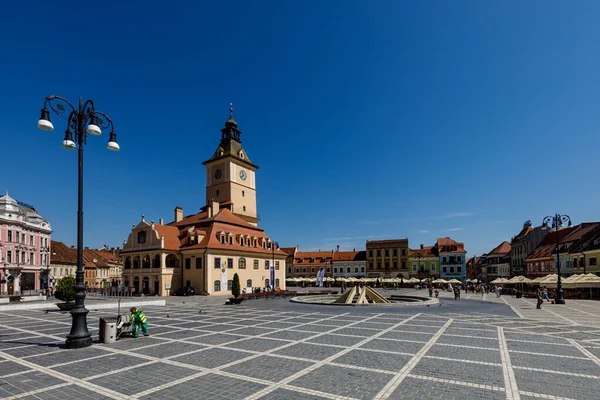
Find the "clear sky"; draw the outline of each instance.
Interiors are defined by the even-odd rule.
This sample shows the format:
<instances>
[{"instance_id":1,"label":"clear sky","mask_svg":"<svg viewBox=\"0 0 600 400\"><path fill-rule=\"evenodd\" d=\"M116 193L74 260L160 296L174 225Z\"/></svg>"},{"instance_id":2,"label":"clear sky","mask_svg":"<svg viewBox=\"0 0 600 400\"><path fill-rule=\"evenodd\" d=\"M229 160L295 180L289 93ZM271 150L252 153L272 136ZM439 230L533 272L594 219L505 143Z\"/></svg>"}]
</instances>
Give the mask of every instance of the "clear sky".
<instances>
[{"instance_id":1,"label":"clear sky","mask_svg":"<svg viewBox=\"0 0 600 400\"><path fill-rule=\"evenodd\" d=\"M113 1L91 6L89 2L14 1L3 4L0 16L0 126L2 170L0 184L14 198L34 205L54 226L53 239L76 243L76 197L77 153L61 148L65 123L54 116L55 132L45 132L35 129L45 95L56 94L77 102L77 97L90 98L115 121L121 152L106 151L107 134L89 139L85 155L85 243L89 246L120 246L143 212L148 220L172 220L174 207L180 205L186 215L197 212L205 200L205 175L202 163L216 150L231 101L249 157L260 166L257 177L260 226L283 246L301 245L301 249L364 249L366 239L408 238L411 248L447 235L464 243L470 255L486 252L516 234L528 218L538 225L544 216L557 212L570 215L574 222L599 220L600 53L598 49L600 1L537 1L257 1L215 2Z\"/></svg>"}]
</instances>

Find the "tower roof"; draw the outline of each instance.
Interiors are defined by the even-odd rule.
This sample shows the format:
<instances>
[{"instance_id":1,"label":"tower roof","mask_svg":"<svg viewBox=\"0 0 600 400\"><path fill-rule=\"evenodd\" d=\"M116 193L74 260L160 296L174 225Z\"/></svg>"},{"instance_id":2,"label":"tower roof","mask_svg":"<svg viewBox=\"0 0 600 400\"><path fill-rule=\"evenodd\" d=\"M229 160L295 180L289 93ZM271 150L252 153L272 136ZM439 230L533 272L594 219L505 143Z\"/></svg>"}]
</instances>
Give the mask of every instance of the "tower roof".
<instances>
[{"instance_id":1,"label":"tower roof","mask_svg":"<svg viewBox=\"0 0 600 400\"><path fill-rule=\"evenodd\" d=\"M237 128L238 124L233 117L233 109L231 106L229 119L225 123L225 127L221 129L222 137L219 145L212 157L203 162L204 165L223 158L232 157L254 169L258 169L258 166L251 162L241 144L241 131Z\"/></svg>"}]
</instances>

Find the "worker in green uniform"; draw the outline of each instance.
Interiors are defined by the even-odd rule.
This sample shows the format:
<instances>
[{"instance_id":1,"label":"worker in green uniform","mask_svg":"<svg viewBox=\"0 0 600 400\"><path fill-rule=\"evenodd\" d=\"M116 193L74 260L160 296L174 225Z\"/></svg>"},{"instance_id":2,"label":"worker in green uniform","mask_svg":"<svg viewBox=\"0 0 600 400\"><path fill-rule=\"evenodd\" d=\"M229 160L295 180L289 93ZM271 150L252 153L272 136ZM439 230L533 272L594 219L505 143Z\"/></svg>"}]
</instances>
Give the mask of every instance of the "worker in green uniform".
<instances>
[{"instance_id":1,"label":"worker in green uniform","mask_svg":"<svg viewBox=\"0 0 600 400\"><path fill-rule=\"evenodd\" d=\"M131 314L131 320L133 331L133 337L135 338L139 337L140 326L144 336L149 336L146 317L144 313L143 314L143 309L138 309L135 307L130 308Z\"/></svg>"}]
</instances>

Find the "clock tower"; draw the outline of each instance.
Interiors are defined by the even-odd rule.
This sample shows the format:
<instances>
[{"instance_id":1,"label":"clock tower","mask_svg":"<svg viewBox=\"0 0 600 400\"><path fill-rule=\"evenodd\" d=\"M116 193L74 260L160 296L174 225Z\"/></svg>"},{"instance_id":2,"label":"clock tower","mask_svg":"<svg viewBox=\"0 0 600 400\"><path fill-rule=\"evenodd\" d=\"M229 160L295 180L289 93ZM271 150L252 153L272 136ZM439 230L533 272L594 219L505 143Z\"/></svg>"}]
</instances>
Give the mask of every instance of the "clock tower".
<instances>
[{"instance_id":1,"label":"clock tower","mask_svg":"<svg viewBox=\"0 0 600 400\"><path fill-rule=\"evenodd\" d=\"M206 205L210 204L212 200L219 202L221 208L227 208L240 217L250 223L256 225L259 220L257 212L255 171L260 167L251 162L242 146L240 137L241 133L236 122L233 117L233 108L230 108L230 117L225 123L225 128L221 129L222 134L220 143L212 157L203 163L206 168Z\"/></svg>"}]
</instances>

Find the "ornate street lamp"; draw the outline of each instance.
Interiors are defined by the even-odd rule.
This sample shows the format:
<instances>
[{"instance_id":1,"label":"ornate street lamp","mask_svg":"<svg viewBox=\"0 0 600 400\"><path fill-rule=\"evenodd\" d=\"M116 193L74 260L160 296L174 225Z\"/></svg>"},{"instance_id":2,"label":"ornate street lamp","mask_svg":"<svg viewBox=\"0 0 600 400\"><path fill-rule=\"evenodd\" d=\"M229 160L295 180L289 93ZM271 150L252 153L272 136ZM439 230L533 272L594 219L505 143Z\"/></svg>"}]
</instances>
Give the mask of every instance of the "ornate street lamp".
<instances>
[{"instance_id":1,"label":"ornate street lamp","mask_svg":"<svg viewBox=\"0 0 600 400\"><path fill-rule=\"evenodd\" d=\"M276 241L272 242L271 241L272 259L272 266L270 270L270 278L271 282L270 283L274 290L276 289L275 282L275 275L276 277L275 268L275 261L274 254L275 250L279 248L279 243Z\"/></svg>"},{"instance_id":2,"label":"ornate street lamp","mask_svg":"<svg viewBox=\"0 0 600 400\"><path fill-rule=\"evenodd\" d=\"M77 261L75 307L71 310L72 320L71 332L67 335L66 348L73 349L89 347L92 343L92 338L87 328L86 316L89 311L85 308L84 303L86 295L84 281L83 256L83 148L88 135L100 136L103 129L111 128L107 149L117 152L120 148L117 142L112 121L107 115L96 110L93 100L87 100L83 105L80 97L78 108L76 108L64 98L55 95L46 97L40 118L37 124L38 128L45 131L51 131L55 128L50 120L49 107L55 114L67 120L67 128L63 142L63 147L70 149L78 148L78 202L77 225Z\"/></svg>"},{"instance_id":3,"label":"ornate street lamp","mask_svg":"<svg viewBox=\"0 0 600 400\"><path fill-rule=\"evenodd\" d=\"M417 256L415 257L418 263L417 269L418 268L417 273L418 271L418 275L419 281L422 277L422 273L424 273L424 267L422 270L421 266L421 262L424 258L422 254L419 252Z\"/></svg>"},{"instance_id":4,"label":"ornate street lamp","mask_svg":"<svg viewBox=\"0 0 600 400\"><path fill-rule=\"evenodd\" d=\"M572 225L570 217L566 215L555 214L554 216L546 216L543 220L543 225L542 229L549 229L549 223L552 223L551 229L555 230L556 236L557 271L558 278L557 283L557 291L555 300L555 304L565 304L564 296L563 295L562 282L560 264L559 234L558 233L559 229L564 226L565 223L568 223L568 227L571 227Z\"/></svg>"}]
</instances>

